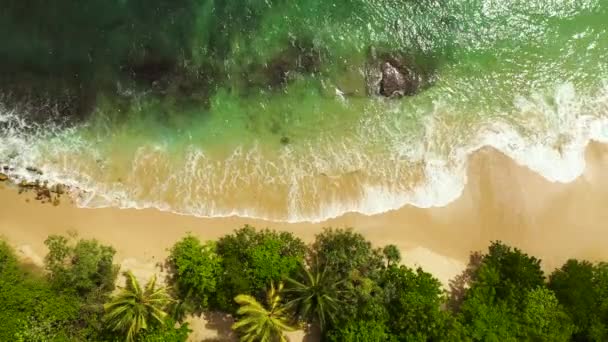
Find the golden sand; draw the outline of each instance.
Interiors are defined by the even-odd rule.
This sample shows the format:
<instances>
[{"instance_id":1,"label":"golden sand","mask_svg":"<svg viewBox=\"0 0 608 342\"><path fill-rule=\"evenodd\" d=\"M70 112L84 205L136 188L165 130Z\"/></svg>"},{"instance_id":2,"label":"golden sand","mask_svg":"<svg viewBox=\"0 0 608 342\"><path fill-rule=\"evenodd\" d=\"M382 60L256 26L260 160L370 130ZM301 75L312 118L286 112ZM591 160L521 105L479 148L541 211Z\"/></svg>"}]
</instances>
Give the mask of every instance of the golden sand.
<instances>
[{"instance_id":1,"label":"golden sand","mask_svg":"<svg viewBox=\"0 0 608 342\"><path fill-rule=\"evenodd\" d=\"M47 235L75 231L80 237L95 238L116 248L118 260L124 268L133 269L138 276L145 278L158 270L155 265L166 257L169 246L189 232L205 239L216 239L245 224L289 231L309 242L325 227L353 227L376 245L395 244L401 249L405 263L411 266L419 265L436 276L445 284L462 270L471 251L484 250L493 239L504 241L542 259L544 267L548 272L570 258L583 258L591 260L608 260L608 176L608 146L592 142L586 152L587 167L583 175L569 184L552 183L493 149L485 148L471 156L468 171L468 183L461 197L446 207L425 209L409 207L379 215L369 216L350 214L318 224L306 223L290 224L239 218L221 218L211 219L183 216L155 210L115 209L80 209L66 201L57 207L31 200L31 195L21 194L6 185L0 185L0 234L16 247L20 255L39 265L46 251L43 242ZM217 332L204 321L193 322L198 337L214 337Z\"/></svg>"},{"instance_id":2,"label":"golden sand","mask_svg":"<svg viewBox=\"0 0 608 342\"><path fill-rule=\"evenodd\" d=\"M151 209L80 209L66 201L57 207L30 200L27 194L19 194L7 185L0 190L0 233L15 246L26 246L29 253L45 255L43 240L50 234L77 231L80 237L96 238L117 248L119 260L137 260L142 263L161 261L167 254L167 250L174 242L190 232L204 239L215 239L245 224L250 224L260 228L268 227L292 232L309 243L323 227L353 227L377 245L396 244L403 252L406 263L419 264L432 271L443 281L455 271L443 269L462 265L471 251L482 250L493 240L501 240L542 258L546 268L551 269L563 263L567 258L608 259L608 234L605 226L608 216L608 176L608 146L593 143L587 149L587 167L583 175L569 184L552 183L526 168L518 165L502 154L489 148L480 150L471 157L468 173L468 183L461 197L446 207L425 209L409 207L379 215L369 216L350 214L318 224L306 223L290 224L240 218L199 218L174 214ZM436 262L445 264L438 268Z\"/></svg>"}]
</instances>

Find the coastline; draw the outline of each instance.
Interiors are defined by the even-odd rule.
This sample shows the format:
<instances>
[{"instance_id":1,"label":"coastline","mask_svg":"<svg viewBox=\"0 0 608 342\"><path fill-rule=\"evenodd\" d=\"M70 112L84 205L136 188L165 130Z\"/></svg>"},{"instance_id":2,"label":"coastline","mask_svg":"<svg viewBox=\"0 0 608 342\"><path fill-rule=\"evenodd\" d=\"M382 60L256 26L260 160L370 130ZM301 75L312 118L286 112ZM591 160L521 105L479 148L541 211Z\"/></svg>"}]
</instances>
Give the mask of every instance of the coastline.
<instances>
[{"instance_id":1,"label":"coastline","mask_svg":"<svg viewBox=\"0 0 608 342\"><path fill-rule=\"evenodd\" d=\"M608 237L602 222L608 222L608 213L603 204L608 202L608 181L602 176L608 173L608 145L592 142L585 150L586 167L582 175L570 183L551 182L493 148L483 148L471 155L467 172L468 181L462 194L458 199L444 207L420 208L409 206L379 215L367 216L353 213L319 223L284 223L236 217L222 218L202 218L175 214L154 209L79 208L65 197L58 206L33 200L36 194L32 192L19 193L16 188L7 183L0 183L0 236L6 239L28 263L42 265L46 249L43 242L48 235L76 232L79 237L96 239L115 248L117 252L115 260L122 268L131 270L139 278L146 279L155 273L163 275L158 263L164 260L171 245L190 232L204 240L216 239L246 224L257 227L288 231L310 243L324 227L352 227L377 246L395 244L401 251L404 264L413 267L419 266L439 279L447 289L450 280L464 271L470 252L485 250L491 241L500 240L542 259L542 265L547 274L570 258L579 258L594 261L608 258ZM193 339L217 338L224 327L218 327L202 316L190 318ZM293 340L302 340L297 332Z\"/></svg>"},{"instance_id":2,"label":"coastline","mask_svg":"<svg viewBox=\"0 0 608 342\"><path fill-rule=\"evenodd\" d=\"M248 223L256 227L290 231L308 243L325 227L352 227L367 237L374 245L395 244L401 249L405 263L411 266L419 265L436 276L445 284L464 267L470 252L485 249L492 240L501 240L541 258L546 269L553 269L565 261L566 256L595 260L608 257L608 251L604 247L608 241L602 225L608 217L601 203L608 203L608 182L601 178L608 170L608 145L592 142L587 148L585 155L587 164L583 174L571 183L552 183L494 149L485 147L469 157L468 182L460 198L444 207L434 208L417 208L409 206L379 215L367 216L353 213L319 223L284 223L235 217L223 218L200 218L163 212L153 209L91 209L79 208L65 200L57 206L26 199L33 194L20 194L7 184L2 184L0 191L0 234L15 246L39 257L46 253L43 242L48 235L73 231L86 238L95 238L116 248L118 260L152 265L163 260L172 244L189 232L205 240L216 239Z\"/></svg>"}]
</instances>

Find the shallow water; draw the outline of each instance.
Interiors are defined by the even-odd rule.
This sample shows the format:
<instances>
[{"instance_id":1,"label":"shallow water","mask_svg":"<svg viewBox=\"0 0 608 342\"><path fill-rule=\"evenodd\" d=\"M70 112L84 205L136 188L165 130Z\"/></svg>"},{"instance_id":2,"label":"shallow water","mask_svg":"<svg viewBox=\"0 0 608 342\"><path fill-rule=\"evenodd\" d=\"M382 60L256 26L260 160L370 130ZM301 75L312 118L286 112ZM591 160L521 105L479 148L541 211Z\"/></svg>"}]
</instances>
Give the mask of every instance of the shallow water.
<instances>
[{"instance_id":1,"label":"shallow water","mask_svg":"<svg viewBox=\"0 0 608 342\"><path fill-rule=\"evenodd\" d=\"M87 66L93 83L108 82L115 90L98 92L93 113L73 125L31 120L31 106L13 104L7 96L1 112L0 162L15 168L11 173L28 179L35 178L72 185L82 190L76 201L83 206L154 207L186 214L212 217L234 215L289 221L318 221L352 211L373 214L410 204L423 207L444 205L456 198L464 187L467 155L481 146L492 145L553 181L570 181L581 173L583 166L583 149L589 139L608 140L608 3L601 0L521 1L460 0L436 1L248 1L239 7L236 1L185 1L170 9L147 39L143 33L159 14L145 14L136 1L125 0L107 10L121 12L106 21L119 20L118 29L104 33L100 45L128 41L136 51L155 48L161 56L179 55L179 71L188 75L205 75L205 90L186 95L168 86L159 93L154 87L123 76L113 66L130 53L122 46L87 56L104 73ZM413 96L391 99L366 95L365 67L371 50L401 52L422 69L431 84ZM63 73L60 60L84 58L79 50L63 47L61 58L41 63ZM277 55L292 69L276 83ZM120 30L126 19L136 23L130 35ZM24 170L33 164L43 171L42 177ZM30 34L19 38L39 48ZM58 32L78 31L78 22ZM108 66L96 61L111 56Z\"/></svg>"}]
</instances>

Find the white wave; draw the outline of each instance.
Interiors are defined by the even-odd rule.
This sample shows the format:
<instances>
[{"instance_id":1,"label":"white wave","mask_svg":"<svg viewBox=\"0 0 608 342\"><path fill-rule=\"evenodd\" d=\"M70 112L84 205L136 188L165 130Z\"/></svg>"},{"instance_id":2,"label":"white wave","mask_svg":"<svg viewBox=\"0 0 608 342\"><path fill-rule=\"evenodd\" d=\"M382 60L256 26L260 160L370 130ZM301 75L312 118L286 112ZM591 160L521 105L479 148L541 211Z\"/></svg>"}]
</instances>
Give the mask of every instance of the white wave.
<instances>
[{"instance_id":1,"label":"white wave","mask_svg":"<svg viewBox=\"0 0 608 342\"><path fill-rule=\"evenodd\" d=\"M264 161L258 146L248 150L236 149L231 157L219 164L199 149L192 148L187 152L183 168L172 171L170 178L160 178L162 173L146 168L156 163L156 159L168 154L166 145L140 148L132 163L132 175L145 173L154 185L151 189L130 188L123 184L137 184L139 179L131 178L123 182L102 182L76 167L69 167L73 160L62 160L40 165L44 151L35 142L41 138L41 134L27 135L21 128L25 125L13 111L0 111L0 122L8 122L17 129L3 131L0 143L0 156L16 168L9 172L11 176L29 180L39 179L51 183L61 183L82 190L73 196L80 207L154 208L180 214L204 217L226 217L235 216L291 222L319 222L353 212L369 215L378 214L410 205L423 208L445 206L460 196L467 182L467 165L470 154L489 145L553 182L570 182L581 175L585 167L584 151L590 140L608 142L608 83L596 95L579 95L571 83L558 84L549 100L540 94L514 98L514 107L521 113L536 113L543 121L543 129L538 131L535 136L523 136L511 123L498 119L480 124L477 133L460 146L452 145L447 156L437 151L442 148L428 142L445 140L445 127L438 123L439 117L430 115L425 126L424 139L418 139L418 144L400 143L398 131L393 127L382 133L390 135L395 142L392 159L384 162L400 168L399 161L421 161L424 178L413 187L400 187L398 183L403 174L396 170L375 170L388 181L384 184L357 178L359 189L357 195L351 198L324 196L325 187L313 182L309 184L303 181L322 170L339 170L343 174L327 175L339 180L344 174L366 168L371 170L379 161L372 156L351 152L359 148L356 141L332 141L323 155L311 148L306 160L288 147L277 161ZM251 179L264 180L257 186L265 186L260 191L271 191L279 184L287 184L285 213L271 213L255 206L246 207L222 205L208 199L208 194L221 194L225 189L256 188ZM63 130L61 143L54 144L45 153L61 155L67 150L81 149L85 153L100 153L90 144ZM25 169L31 164L42 169L43 175L35 175ZM313 193L321 203L304 202L305 195ZM166 201L169 193L182 200L178 203ZM224 170L220 175L216 172L218 168Z\"/></svg>"}]
</instances>

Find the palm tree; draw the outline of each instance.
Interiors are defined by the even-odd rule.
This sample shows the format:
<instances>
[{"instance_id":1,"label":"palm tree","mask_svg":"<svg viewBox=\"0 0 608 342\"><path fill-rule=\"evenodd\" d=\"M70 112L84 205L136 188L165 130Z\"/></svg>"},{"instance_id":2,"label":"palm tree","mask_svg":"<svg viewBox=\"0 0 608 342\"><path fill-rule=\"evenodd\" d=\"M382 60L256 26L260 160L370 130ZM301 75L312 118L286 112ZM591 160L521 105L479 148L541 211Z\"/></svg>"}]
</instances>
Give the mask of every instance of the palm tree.
<instances>
[{"instance_id":1,"label":"palm tree","mask_svg":"<svg viewBox=\"0 0 608 342\"><path fill-rule=\"evenodd\" d=\"M337 296L340 292L337 286L344 281L335 281L325 273L325 269L321 270L318 266L313 266L310 270L302 264L298 280L287 278L289 287L287 291L295 298L288 302L287 306L295 311L304 319L310 322L318 324L322 332L330 321L334 319L334 315L338 308L339 303Z\"/></svg>"},{"instance_id":2,"label":"palm tree","mask_svg":"<svg viewBox=\"0 0 608 342\"><path fill-rule=\"evenodd\" d=\"M131 342L140 331L147 329L150 323L158 323L163 324L167 314L164 309L172 300L165 287L156 287L156 274L150 279L143 290L131 271L126 271L124 275L126 279L126 286L104 306L105 313L104 320L109 328L113 331L121 332L126 334L126 341Z\"/></svg>"},{"instance_id":3,"label":"palm tree","mask_svg":"<svg viewBox=\"0 0 608 342\"><path fill-rule=\"evenodd\" d=\"M242 306L238 309L237 314L242 316L237 322L232 325L232 329L238 331L242 334L241 341L248 342L258 341L263 342L279 341L283 342L288 341L282 332L297 330L289 324L290 318L287 312L287 308L281 304L281 298L280 294L283 288L282 281L276 289L272 282L271 287L267 294L267 299L268 309L261 304L253 297L249 295L239 295L235 297L235 301Z\"/></svg>"}]
</instances>

